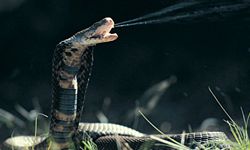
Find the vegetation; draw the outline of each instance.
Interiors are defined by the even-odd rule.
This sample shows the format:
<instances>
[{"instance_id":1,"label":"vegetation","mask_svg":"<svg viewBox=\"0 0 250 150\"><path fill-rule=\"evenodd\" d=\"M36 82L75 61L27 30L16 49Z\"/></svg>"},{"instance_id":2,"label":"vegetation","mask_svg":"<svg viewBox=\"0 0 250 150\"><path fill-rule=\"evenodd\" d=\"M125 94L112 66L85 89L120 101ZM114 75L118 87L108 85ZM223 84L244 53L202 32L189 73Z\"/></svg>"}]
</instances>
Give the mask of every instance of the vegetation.
<instances>
[{"instance_id":1,"label":"vegetation","mask_svg":"<svg viewBox=\"0 0 250 150\"><path fill-rule=\"evenodd\" d=\"M240 125L233 120L232 118L221 104L215 95L209 87L209 90L218 104L227 116L228 116L229 120L225 120L231 132L233 139L229 140L221 140L210 142L203 144L198 143L194 143L195 147L192 149L199 150L210 150L219 149L244 150L250 150L250 146L249 133L248 127L250 118L250 111L246 116L243 110L244 109L241 109L243 120L243 125ZM165 136L168 140L165 140L155 136L150 136L151 138L159 143L161 143L166 146L179 150L190 150L190 148L184 145L185 139L181 139L181 143L169 137L164 133L157 128L140 110L139 113L155 130L156 130L161 134ZM2 110L1 112L5 112L0 115L0 120L3 124L4 121L8 126L18 124L13 121L17 118L13 115L7 112ZM87 139L82 141L81 146L82 144L83 150L97 150L97 147L95 143L89 138ZM34 134L35 138L38 134L37 133L38 129L38 117L41 116L47 117L46 115L39 113L38 112L35 118L32 122L35 121ZM155 144L153 143L148 142L141 145L140 150L148 150ZM118 142L118 149L122 150L126 149L121 146L125 144L119 144ZM150 95L149 92L153 92L151 88L148 93L146 91L146 95ZM49 149L53 148L53 143L51 146L51 143ZM220 147L222 145L228 145L224 147ZM131 150L127 147L126 148L127 150ZM157 85L161 86L163 85L159 84ZM159 88L153 87L157 89ZM153 93L157 93L158 92L154 92ZM165 91L165 87L164 90L162 91Z\"/></svg>"}]
</instances>

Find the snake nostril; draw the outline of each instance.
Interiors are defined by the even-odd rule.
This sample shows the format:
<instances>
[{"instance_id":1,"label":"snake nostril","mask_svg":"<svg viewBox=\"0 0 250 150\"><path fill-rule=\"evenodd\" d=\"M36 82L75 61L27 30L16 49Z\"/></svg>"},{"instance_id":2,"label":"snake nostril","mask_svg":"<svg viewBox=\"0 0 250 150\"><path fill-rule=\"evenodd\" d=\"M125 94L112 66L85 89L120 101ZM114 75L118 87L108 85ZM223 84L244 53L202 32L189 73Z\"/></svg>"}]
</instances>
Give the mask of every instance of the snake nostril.
<instances>
[{"instance_id":1,"label":"snake nostril","mask_svg":"<svg viewBox=\"0 0 250 150\"><path fill-rule=\"evenodd\" d=\"M110 25L114 24L114 22L110 17L106 17L105 19L106 23L110 24Z\"/></svg>"}]
</instances>

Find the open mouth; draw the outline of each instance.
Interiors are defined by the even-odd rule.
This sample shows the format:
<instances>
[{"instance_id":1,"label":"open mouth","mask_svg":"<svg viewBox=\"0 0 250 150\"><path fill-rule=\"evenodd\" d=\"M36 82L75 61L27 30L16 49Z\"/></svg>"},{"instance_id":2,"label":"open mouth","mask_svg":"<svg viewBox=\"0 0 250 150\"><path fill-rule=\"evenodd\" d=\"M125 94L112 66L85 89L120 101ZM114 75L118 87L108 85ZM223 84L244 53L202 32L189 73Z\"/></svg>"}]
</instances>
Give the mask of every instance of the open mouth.
<instances>
[{"instance_id":1,"label":"open mouth","mask_svg":"<svg viewBox=\"0 0 250 150\"><path fill-rule=\"evenodd\" d=\"M94 35L90 38L96 38L104 40L104 42L112 41L116 39L119 36L115 33L110 33L111 30L114 26L114 22L111 18L107 17L103 19L100 21L100 25L96 28Z\"/></svg>"}]
</instances>

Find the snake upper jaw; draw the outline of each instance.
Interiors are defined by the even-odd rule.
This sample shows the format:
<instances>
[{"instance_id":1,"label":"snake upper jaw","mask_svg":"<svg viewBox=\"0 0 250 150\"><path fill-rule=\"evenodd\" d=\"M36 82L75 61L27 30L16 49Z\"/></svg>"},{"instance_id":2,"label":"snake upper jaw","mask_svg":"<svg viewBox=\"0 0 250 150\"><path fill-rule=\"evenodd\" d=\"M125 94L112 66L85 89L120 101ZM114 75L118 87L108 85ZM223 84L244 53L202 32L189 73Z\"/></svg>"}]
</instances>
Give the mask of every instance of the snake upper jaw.
<instances>
[{"instance_id":1,"label":"snake upper jaw","mask_svg":"<svg viewBox=\"0 0 250 150\"><path fill-rule=\"evenodd\" d=\"M81 45L90 46L95 45L101 43L110 42L116 40L118 37L119 36L115 33L110 33L111 30L114 26L114 21L109 17L107 17L95 23L91 26L90 27L75 34L76 42Z\"/></svg>"}]
</instances>

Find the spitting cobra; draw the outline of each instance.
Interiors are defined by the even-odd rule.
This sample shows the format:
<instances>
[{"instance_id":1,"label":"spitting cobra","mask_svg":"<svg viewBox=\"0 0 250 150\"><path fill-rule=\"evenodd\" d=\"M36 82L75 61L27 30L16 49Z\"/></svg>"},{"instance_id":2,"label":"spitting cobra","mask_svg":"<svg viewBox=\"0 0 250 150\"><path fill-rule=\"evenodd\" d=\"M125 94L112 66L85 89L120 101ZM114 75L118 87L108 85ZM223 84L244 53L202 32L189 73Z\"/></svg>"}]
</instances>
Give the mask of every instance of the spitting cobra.
<instances>
[{"instance_id":1,"label":"spitting cobra","mask_svg":"<svg viewBox=\"0 0 250 150\"><path fill-rule=\"evenodd\" d=\"M91 73L93 62L93 48L96 44L114 41L118 38L118 35L114 33L109 33L114 26L114 23L112 19L107 17L89 27L77 33L71 37L61 42L56 46L53 57L52 66L52 102L51 113L50 130L48 136L18 136L7 139L3 144L2 150L17 149L19 150L24 149L47 150L48 149L55 150L81 149L85 146L81 142L89 138L95 143L100 150L114 150L118 148L119 143L124 143L134 150L139 149L146 143L150 143L148 149L166 150L171 148L151 138L151 136L121 125L104 123L80 123L80 120L83 109L87 86ZM221 140L226 140L227 138L223 132L198 132L194 133L177 134L167 135L153 135L163 139L169 141L169 137L179 142L181 142L188 147L194 148L194 145L210 143ZM219 145L219 147L224 147L223 145Z\"/></svg>"}]
</instances>

